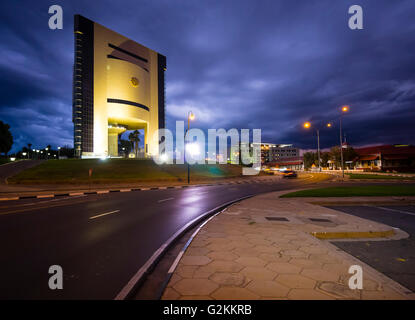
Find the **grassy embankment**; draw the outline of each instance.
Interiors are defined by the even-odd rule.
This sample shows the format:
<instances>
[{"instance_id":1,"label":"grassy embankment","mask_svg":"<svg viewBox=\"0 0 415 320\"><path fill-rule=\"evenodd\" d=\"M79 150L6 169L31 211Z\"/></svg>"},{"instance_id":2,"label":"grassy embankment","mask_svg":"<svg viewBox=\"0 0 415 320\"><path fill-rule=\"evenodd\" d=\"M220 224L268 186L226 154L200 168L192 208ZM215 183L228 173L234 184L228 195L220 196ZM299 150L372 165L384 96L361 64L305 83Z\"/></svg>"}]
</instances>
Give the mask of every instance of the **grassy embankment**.
<instances>
[{"instance_id":1,"label":"grassy embankment","mask_svg":"<svg viewBox=\"0 0 415 320\"><path fill-rule=\"evenodd\" d=\"M394 180L415 180L415 177L406 177L390 175L370 174L351 173L347 173L348 176L349 174L350 179L372 179L377 180L375 179Z\"/></svg>"},{"instance_id":2,"label":"grassy embankment","mask_svg":"<svg viewBox=\"0 0 415 320\"><path fill-rule=\"evenodd\" d=\"M8 179L9 184L43 184L66 183L70 184L83 183L89 183L89 169L92 169L91 183L140 182L162 181L171 182L185 182L187 178L187 165L157 165L151 160L117 159L109 159L105 160L93 159L84 160L74 159L68 159L66 160L54 160L46 161L38 166L24 171ZM191 172L191 181L196 181L235 177L241 176L241 167L237 165L192 165L190 170Z\"/></svg>"},{"instance_id":3,"label":"grassy embankment","mask_svg":"<svg viewBox=\"0 0 415 320\"><path fill-rule=\"evenodd\" d=\"M387 186L356 186L334 187L322 188L299 191L286 194L282 195L281 198L306 197L342 197L365 196L415 196L415 186L411 185L406 186L402 185L391 185Z\"/></svg>"},{"instance_id":4,"label":"grassy embankment","mask_svg":"<svg viewBox=\"0 0 415 320\"><path fill-rule=\"evenodd\" d=\"M12 161L8 158L0 158L0 165L5 164L10 162Z\"/></svg>"}]
</instances>

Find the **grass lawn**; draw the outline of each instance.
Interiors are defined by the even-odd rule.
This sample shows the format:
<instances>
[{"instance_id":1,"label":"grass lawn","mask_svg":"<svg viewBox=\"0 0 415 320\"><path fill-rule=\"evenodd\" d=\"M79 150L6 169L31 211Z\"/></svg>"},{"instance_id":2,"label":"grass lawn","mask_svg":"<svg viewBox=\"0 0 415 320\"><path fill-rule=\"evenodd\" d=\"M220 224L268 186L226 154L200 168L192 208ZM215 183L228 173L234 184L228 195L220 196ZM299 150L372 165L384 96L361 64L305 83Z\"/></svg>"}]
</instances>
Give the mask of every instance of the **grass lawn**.
<instances>
[{"instance_id":1,"label":"grass lawn","mask_svg":"<svg viewBox=\"0 0 415 320\"><path fill-rule=\"evenodd\" d=\"M9 160L11 159L6 158L0 158L0 165L5 164L11 161Z\"/></svg>"},{"instance_id":2,"label":"grass lawn","mask_svg":"<svg viewBox=\"0 0 415 320\"><path fill-rule=\"evenodd\" d=\"M415 186L390 185L392 186L357 186L335 187L322 188L299 191L286 194L281 196L281 198L302 197L341 197L364 196L415 196Z\"/></svg>"},{"instance_id":3,"label":"grass lawn","mask_svg":"<svg viewBox=\"0 0 415 320\"><path fill-rule=\"evenodd\" d=\"M26 170L8 179L8 183L31 184L76 183L89 183L89 169L92 169L91 183L128 182L167 181L186 181L187 177L187 165L157 165L151 160L117 159L109 159L105 160L93 159L67 159L63 160L52 160L46 161L38 166ZM241 176L241 167L237 165L192 165L190 168L191 176L191 180L202 180L220 178Z\"/></svg>"},{"instance_id":4,"label":"grass lawn","mask_svg":"<svg viewBox=\"0 0 415 320\"><path fill-rule=\"evenodd\" d=\"M351 173L347 173L350 177L350 179L385 179L396 180L415 180L415 177L405 177L388 175L368 174L361 174Z\"/></svg>"}]
</instances>

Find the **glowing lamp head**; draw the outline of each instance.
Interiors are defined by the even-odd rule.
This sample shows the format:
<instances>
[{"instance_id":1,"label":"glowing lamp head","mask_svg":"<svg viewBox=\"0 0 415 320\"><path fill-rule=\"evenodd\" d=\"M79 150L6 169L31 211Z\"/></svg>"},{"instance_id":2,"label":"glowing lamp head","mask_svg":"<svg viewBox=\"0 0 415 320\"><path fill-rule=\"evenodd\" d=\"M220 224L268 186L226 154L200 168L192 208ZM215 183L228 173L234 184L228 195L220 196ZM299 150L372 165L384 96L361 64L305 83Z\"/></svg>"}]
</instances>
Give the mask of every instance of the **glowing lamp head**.
<instances>
[{"instance_id":1,"label":"glowing lamp head","mask_svg":"<svg viewBox=\"0 0 415 320\"><path fill-rule=\"evenodd\" d=\"M311 127L311 123L309 122L305 122L303 125L303 127L307 129Z\"/></svg>"},{"instance_id":2,"label":"glowing lamp head","mask_svg":"<svg viewBox=\"0 0 415 320\"><path fill-rule=\"evenodd\" d=\"M350 108L348 107L350 106L344 105L346 106L342 106L341 110L343 111L341 112L348 112Z\"/></svg>"},{"instance_id":3,"label":"glowing lamp head","mask_svg":"<svg viewBox=\"0 0 415 320\"><path fill-rule=\"evenodd\" d=\"M163 162L167 162L168 158L167 154L165 153L164 153L160 155L160 160Z\"/></svg>"},{"instance_id":4,"label":"glowing lamp head","mask_svg":"<svg viewBox=\"0 0 415 320\"><path fill-rule=\"evenodd\" d=\"M331 123L327 123L327 127L330 128L332 127L332 124Z\"/></svg>"},{"instance_id":5,"label":"glowing lamp head","mask_svg":"<svg viewBox=\"0 0 415 320\"><path fill-rule=\"evenodd\" d=\"M191 112L189 114L189 118L190 120L194 120L195 119L195 115Z\"/></svg>"}]
</instances>

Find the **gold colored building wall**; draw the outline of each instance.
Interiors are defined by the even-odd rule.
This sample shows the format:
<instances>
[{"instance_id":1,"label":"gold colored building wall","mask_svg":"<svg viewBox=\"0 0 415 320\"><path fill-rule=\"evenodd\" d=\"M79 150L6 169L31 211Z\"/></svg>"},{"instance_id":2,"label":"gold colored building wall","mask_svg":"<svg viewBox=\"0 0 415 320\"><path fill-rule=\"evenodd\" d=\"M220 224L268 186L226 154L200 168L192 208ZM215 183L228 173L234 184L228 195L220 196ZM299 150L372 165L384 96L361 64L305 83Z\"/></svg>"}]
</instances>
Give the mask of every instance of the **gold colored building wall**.
<instances>
[{"instance_id":1,"label":"gold colored building wall","mask_svg":"<svg viewBox=\"0 0 415 320\"><path fill-rule=\"evenodd\" d=\"M94 27L94 131L93 141L94 147L93 156L109 156L108 139L108 124L114 124L128 126L128 130L145 129L145 142L148 146L148 154L157 154L159 144L153 145L151 138L158 128L158 53L143 46L96 23ZM123 103L107 102L107 99L123 100ZM138 59L127 53L131 53L143 59ZM137 105L132 105L125 102L132 102Z\"/></svg>"}]
</instances>

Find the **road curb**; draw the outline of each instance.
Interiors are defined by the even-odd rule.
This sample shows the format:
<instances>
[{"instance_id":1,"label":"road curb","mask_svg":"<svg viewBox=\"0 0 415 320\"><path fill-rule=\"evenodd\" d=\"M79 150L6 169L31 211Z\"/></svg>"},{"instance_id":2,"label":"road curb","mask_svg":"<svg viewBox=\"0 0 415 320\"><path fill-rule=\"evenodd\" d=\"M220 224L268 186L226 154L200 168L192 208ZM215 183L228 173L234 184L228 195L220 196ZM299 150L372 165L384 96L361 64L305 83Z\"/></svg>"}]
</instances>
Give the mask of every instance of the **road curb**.
<instances>
[{"instance_id":1,"label":"road curb","mask_svg":"<svg viewBox=\"0 0 415 320\"><path fill-rule=\"evenodd\" d=\"M254 195L249 195L225 203L210 210L200 215L188 223L171 236L167 241L160 246L146 262L136 273L129 281L124 287L117 295L113 300L125 300L131 297L131 296L138 286L143 283L143 281L147 275L154 267L161 258L172 245L179 238L189 230L205 219L215 214L219 213L229 206L235 203L252 197Z\"/></svg>"},{"instance_id":2,"label":"road curb","mask_svg":"<svg viewBox=\"0 0 415 320\"><path fill-rule=\"evenodd\" d=\"M100 190L88 191L78 192L74 191L63 193L53 193L45 195L30 195L18 196L7 198L0 198L0 201L8 201L17 200L34 199L49 198L67 196L93 195L110 193L123 192L144 191L155 190L178 189L192 187L199 187L219 185L231 185L251 183L257 183L272 182L273 179L254 179L256 180L242 181L238 181L224 182L203 184L187 185L169 186L151 187L129 188L116 189Z\"/></svg>"}]
</instances>

